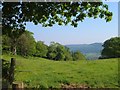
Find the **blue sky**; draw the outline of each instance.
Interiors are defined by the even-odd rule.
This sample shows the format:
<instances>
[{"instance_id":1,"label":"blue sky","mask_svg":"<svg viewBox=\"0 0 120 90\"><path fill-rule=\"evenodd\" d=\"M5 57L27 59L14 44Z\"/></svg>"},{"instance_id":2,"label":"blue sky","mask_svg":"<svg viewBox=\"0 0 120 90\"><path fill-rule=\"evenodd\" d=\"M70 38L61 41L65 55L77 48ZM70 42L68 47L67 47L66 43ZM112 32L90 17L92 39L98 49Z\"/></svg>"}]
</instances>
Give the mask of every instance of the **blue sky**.
<instances>
[{"instance_id":1,"label":"blue sky","mask_svg":"<svg viewBox=\"0 0 120 90\"><path fill-rule=\"evenodd\" d=\"M61 26L55 25L52 27L43 27L39 24L40 25L35 25L32 23L27 23L26 28L28 30L34 33L34 39L35 37L36 41L41 40L39 41L44 41L44 43L50 45L48 44L52 41L57 42L64 45L69 44L88 44L98 42L102 43L106 40L112 37L118 36L118 3L116 2L111 2L107 3L109 2L105 3L108 4L109 8L109 10L113 12L113 18L111 22L107 23L106 22L104 19L100 19L86 18L83 22L79 22L78 26L77 28L73 28L75 27L69 25L65 26Z\"/></svg>"}]
</instances>

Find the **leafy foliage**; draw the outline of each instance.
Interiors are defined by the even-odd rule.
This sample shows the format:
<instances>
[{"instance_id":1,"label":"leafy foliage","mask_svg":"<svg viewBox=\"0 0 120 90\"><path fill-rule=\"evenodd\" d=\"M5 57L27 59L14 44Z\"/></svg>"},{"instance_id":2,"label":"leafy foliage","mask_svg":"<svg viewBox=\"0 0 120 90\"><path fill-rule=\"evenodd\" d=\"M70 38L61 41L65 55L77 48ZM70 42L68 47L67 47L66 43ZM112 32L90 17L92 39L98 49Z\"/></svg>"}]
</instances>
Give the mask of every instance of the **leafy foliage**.
<instances>
[{"instance_id":1,"label":"leafy foliage","mask_svg":"<svg viewBox=\"0 0 120 90\"><path fill-rule=\"evenodd\" d=\"M104 49L103 48L101 55L102 53L102 58L116 58L120 57L120 37L115 37L113 38L112 38L108 40L105 41L103 45Z\"/></svg>"},{"instance_id":2,"label":"leafy foliage","mask_svg":"<svg viewBox=\"0 0 120 90\"><path fill-rule=\"evenodd\" d=\"M51 44L48 49L48 54L47 55L49 59L58 60L64 60L65 58L65 47L59 44L60 43L51 42Z\"/></svg>"},{"instance_id":3,"label":"leafy foliage","mask_svg":"<svg viewBox=\"0 0 120 90\"><path fill-rule=\"evenodd\" d=\"M35 53L36 49L35 45L36 45L35 39L33 37L32 33L28 31L25 31L24 33L17 38L8 37L7 35L2 35L2 47L3 53L7 53L9 54L13 53L11 54L15 53L13 52L13 48L14 46L16 50L16 54L23 55L24 56L29 55L33 55Z\"/></svg>"},{"instance_id":4,"label":"leafy foliage","mask_svg":"<svg viewBox=\"0 0 120 90\"><path fill-rule=\"evenodd\" d=\"M71 24L72 26L77 27L79 21L81 21L81 22L87 17L93 17L94 19L99 17L105 19L107 23L108 22L111 21L112 17L112 12L108 11L108 6L100 1L101 2L16 2L12 3L8 2L3 2L2 5L3 6L2 11L3 11L2 15L3 19L2 18L3 34L11 35L11 32L15 31L15 33L19 33L19 34L25 30L26 21L27 22L32 22L36 25L39 23L43 25L44 27L49 26L53 26L54 24L63 25Z\"/></svg>"},{"instance_id":5,"label":"leafy foliage","mask_svg":"<svg viewBox=\"0 0 120 90\"><path fill-rule=\"evenodd\" d=\"M17 45L18 49L18 53L23 56L31 56L35 53L36 49L35 44L36 46L36 43L34 37L33 37L31 32L27 31L21 35L18 39L18 44Z\"/></svg>"},{"instance_id":6,"label":"leafy foliage","mask_svg":"<svg viewBox=\"0 0 120 90\"><path fill-rule=\"evenodd\" d=\"M11 49L11 38L7 37L9 36L4 35L0 36L2 37L2 52L5 53L10 53Z\"/></svg>"},{"instance_id":7,"label":"leafy foliage","mask_svg":"<svg viewBox=\"0 0 120 90\"><path fill-rule=\"evenodd\" d=\"M77 51L73 53L73 60L85 60L85 56L79 51Z\"/></svg>"},{"instance_id":8,"label":"leafy foliage","mask_svg":"<svg viewBox=\"0 0 120 90\"><path fill-rule=\"evenodd\" d=\"M41 41L37 41L36 44L36 49L35 56L42 57L47 57L48 47L48 46L44 44L45 43Z\"/></svg>"},{"instance_id":9,"label":"leafy foliage","mask_svg":"<svg viewBox=\"0 0 120 90\"><path fill-rule=\"evenodd\" d=\"M64 60L65 61L72 60L76 61L77 60L84 60L86 59L82 57L84 56L79 52L77 55L74 53L73 57L71 52L70 52L69 48L66 47L58 43L52 42L50 46L48 48L48 54L47 55L48 59L59 60Z\"/></svg>"},{"instance_id":10,"label":"leafy foliage","mask_svg":"<svg viewBox=\"0 0 120 90\"><path fill-rule=\"evenodd\" d=\"M69 61L73 60L72 54L69 48L65 47L66 51L65 49L65 61Z\"/></svg>"}]
</instances>

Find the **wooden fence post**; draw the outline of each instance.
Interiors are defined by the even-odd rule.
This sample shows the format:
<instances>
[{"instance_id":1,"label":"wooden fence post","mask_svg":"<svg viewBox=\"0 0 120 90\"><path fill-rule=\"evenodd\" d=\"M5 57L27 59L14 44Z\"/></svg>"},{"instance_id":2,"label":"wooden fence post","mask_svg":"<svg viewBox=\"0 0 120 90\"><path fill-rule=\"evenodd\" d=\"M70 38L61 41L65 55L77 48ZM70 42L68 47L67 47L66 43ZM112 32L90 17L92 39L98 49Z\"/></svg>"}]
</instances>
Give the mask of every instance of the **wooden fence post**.
<instances>
[{"instance_id":1,"label":"wooden fence post","mask_svg":"<svg viewBox=\"0 0 120 90\"><path fill-rule=\"evenodd\" d=\"M11 85L14 79L14 74L16 61L15 58L11 58L11 62L9 74L9 82Z\"/></svg>"}]
</instances>

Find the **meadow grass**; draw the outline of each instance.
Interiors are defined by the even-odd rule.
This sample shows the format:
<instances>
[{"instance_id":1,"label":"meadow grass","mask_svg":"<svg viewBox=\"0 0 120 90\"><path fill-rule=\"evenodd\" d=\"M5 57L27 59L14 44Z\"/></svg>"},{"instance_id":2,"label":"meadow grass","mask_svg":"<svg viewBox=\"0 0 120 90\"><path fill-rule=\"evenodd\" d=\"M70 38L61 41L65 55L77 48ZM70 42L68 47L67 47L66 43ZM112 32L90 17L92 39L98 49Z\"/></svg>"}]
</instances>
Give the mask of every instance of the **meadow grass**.
<instances>
[{"instance_id":1,"label":"meadow grass","mask_svg":"<svg viewBox=\"0 0 120 90\"><path fill-rule=\"evenodd\" d=\"M20 81L24 82L25 86L27 87L46 88L60 88L62 84L69 85L69 84L86 85L92 88L117 88L118 86L118 60L117 58L112 59L96 60L89 60L71 61L56 61L40 58L36 57L32 57L24 58L20 56L14 56L6 55L2 55L2 59L3 58L6 60L10 61L11 56L12 57L16 58L16 64L15 77L15 81Z\"/></svg>"}]
</instances>

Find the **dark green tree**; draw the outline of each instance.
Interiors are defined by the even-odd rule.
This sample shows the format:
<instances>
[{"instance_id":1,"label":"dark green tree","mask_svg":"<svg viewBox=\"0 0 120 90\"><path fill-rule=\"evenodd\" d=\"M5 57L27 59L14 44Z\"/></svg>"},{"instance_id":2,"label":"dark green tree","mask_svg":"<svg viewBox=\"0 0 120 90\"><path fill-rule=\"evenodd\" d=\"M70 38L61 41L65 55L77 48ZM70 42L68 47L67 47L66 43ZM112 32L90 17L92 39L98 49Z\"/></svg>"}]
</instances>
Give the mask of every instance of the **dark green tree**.
<instances>
[{"instance_id":1,"label":"dark green tree","mask_svg":"<svg viewBox=\"0 0 120 90\"><path fill-rule=\"evenodd\" d=\"M73 60L72 54L69 48L65 47L65 59L63 60L68 61Z\"/></svg>"},{"instance_id":2,"label":"dark green tree","mask_svg":"<svg viewBox=\"0 0 120 90\"><path fill-rule=\"evenodd\" d=\"M79 51L75 51L77 52L73 52L73 59L74 61L81 60L86 60L85 56Z\"/></svg>"},{"instance_id":3,"label":"dark green tree","mask_svg":"<svg viewBox=\"0 0 120 90\"><path fill-rule=\"evenodd\" d=\"M47 57L48 47L48 46L44 44L45 43L41 41L37 41L36 44L36 51L35 56L42 57Z\"/></svg>"},{"instance_id":4,"label":"dark green tree","mask_svg":"<svg viewBox=\"0 0 120 90\"><path fill-rule=\"evenodd\" d=\"M47 58L50 59L56 60L55 59L57 51L56 49L57 45L55 42L51 42L51 43L48 48Z\"/></svg>"},{"instance_id":5,"label":"dark green tree","mask_svg":"<svg viewBox=\"0 0 120 90\"><path fill-rule=\"evenodd\" d=\"M2 52L4 53L8 53L8 55L11 51L11 38L7 37L9 36L3 35L1 36L2 40Z\"/></svg>"},{"instance_id":6,"label":"dark green tree","mask_svg":"<svg viewBox=\"0 0 120 90\"><path fill-rule=\"evenodd\" d=\"M69 49L66 47L58 43L52 42L48 48L48 55L47 53L48 59L58 60L62 60L67 61L72 60L72 55Z\"/></svg>"},{"instance_id":7,"label":"dark green tree","mask_svg":"<svg viewBox=\"0 0 120 90\"><path fill-rule=\"evenodd\" d=\"M56 54L55 60L64 60L65 58L65 47L62 45L58 43L56 43L56 47L57 45L56 49L57 53Z\"/></svg>"},{"instance_id":8,"label":"dark green tree","mask_svg":"<svg viewBox=\"0 0 120 90\"><path fill-rule=\"evenodd\" d=\"M34 55L34 54L36 51L36 46L35 48L36 43L34 37L33 38L33 33L32 33L28 31L24 32L18 39L17 48L18 55L19 54L23 56L30 56Z\"/></svg>"},{"instance_id":9,"label":"dark green tree","mask_svg":"<svg viewBox=\"0 0 120 90\"><path fill-rule=\"evenodd\" d=\"M110 39L109 39L105 41L103 45L103 49L101 53L102 57L100 58L119 58L120 56L120 37L115 37Z\"/></svg>"},{"instance_id":10,"label":"dark green tree","mask_svg":"<svg viewBox=\"0 0 120 90\"><path fill-rule=\"evenodd\" d=\"M22 34L23 32L19 30L11 30L11 34L10 32L9 35L5 34L2 35L2 40L3 48L4 50L3 51L6 49L8 50L9 49L13 55L16 55L17 53L17 47L18 39Z\"/></svg>"}]
</instances>

